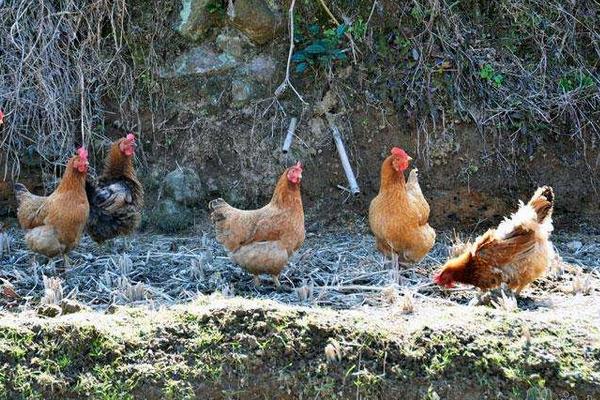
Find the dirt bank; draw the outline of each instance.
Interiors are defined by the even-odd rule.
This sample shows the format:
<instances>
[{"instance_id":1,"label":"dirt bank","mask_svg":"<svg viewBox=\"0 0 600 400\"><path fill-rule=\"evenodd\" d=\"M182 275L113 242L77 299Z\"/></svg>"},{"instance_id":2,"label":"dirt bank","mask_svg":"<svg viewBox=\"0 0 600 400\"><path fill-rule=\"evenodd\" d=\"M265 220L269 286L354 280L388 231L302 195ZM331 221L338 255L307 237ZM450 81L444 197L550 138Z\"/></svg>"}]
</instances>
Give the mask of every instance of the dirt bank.
<instances>
[{"instance_id":1,"label":"dirt bank","mask_svg":"<svg viewBox=\"0 0 600 400\"><path fill-rule=\"evenodd\" d=\"M352 43L345 35L331 39L335 25L317 1L296 5L296 55L307 58L307 49L326 38L339 59L331 63L315 58L304 72L296 71L298 62L291 65L291 79L306 105L289 89L277 98L273 94L284 77L289 43L285 23L289 2L270 1L266 7L252 7L252 12L264 12L264 18L247 15L247 24L258 20L276 25L259 29L272 35L254 43L241 13L230 25L225 2L204 0L147 2L131 0L116 5L106 0L95 5L99 10L73 9L70 2L59 3L70 12L55 15L40 5L34 8L53 28L81 41L65 41L54 35L39 42L22 16L8 8L3 28L8 32L18 26L31 41L33 61L20 68L18 56L7 58L6 80L1 81L0 101L6 110L0 162L4 167L0 189L0 217L15 214L9 181L17 177L40 192L53 190L60 167L82 137L91 151L92 166L100 166L107 144L130 129L141 137L137 163L148 193L146 225L165 230L159 222L166 173L187 166L198 173L202 188L193 214L202 213L208 200L218 195L238 206L255 206L265 202L280 171L298 158L307 165L303 189L306 206L322 217L334 220L350 213L362 217L378 188L380 162L394 145L403 146L415 157L425 195L432 205L432 224L437 228L471 229L475 224L493 224L513 208L518 199L527 199L539 184L553 185L557 196L556 226L595 233L600 219L599 162L600 123L596 41L598 4L588 1L565 4L561 1L442 2L430 0L413 2L336 0L331 3L332 14L347 18L345 29L353 35ZM329 120L340 128L363 193L353 200L337 186L347 186L331 137ZM290 154L282 154L280 149L291 116L300 118ZM64 79L47 84L54 76L42 68L50 55L60 61ZM85 113L80 112L79 69L89 90ZM14 87L32 87L35 103L26 96L12 96ZM7 54L20 54L9 39L5 40ZM197 22L193 35L180 28ZM188 21L190 3L196 19ZM56 98L76 100L55 103ZM85 26L105 27L87 31Z\"/></svg>"},{"instance_id":2,"label":"dirt bank","mask_svg":"<svg viewBox=\"0 0 600 400\"><path fill-rule=\"evenodd\" d=\"M280 305L270 302L201 297L192 305L157 311L124 308L107 315L81 313L53 319L8 315L0 319L0 360L3 366L1 387L3 397L13 399L116 398L173 399L198 398L261 399L265 398L288 399L316 398L499 399L547 398L595 398L600 395L598 314L589 309L583 299L576 312L508 313L478 308L460 307L422 307L411 315L403 315L398 309L349 311L341 313Z\"/></svg>"}]
</instances>

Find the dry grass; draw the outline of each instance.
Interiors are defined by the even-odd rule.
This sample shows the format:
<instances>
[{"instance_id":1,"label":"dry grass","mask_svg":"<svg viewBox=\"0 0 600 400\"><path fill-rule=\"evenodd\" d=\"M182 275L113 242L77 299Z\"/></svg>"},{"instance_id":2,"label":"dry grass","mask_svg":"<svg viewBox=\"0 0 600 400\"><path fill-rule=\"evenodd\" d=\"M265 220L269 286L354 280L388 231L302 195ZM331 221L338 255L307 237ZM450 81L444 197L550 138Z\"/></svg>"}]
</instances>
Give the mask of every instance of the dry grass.
<instances>
[{"instance_id":1,"label":"dry grass","mask_svg":"<svg viewBox=\"0 0 600 400\"><path fill-rule=\"evenodd\" d=\"M38 153L43 161L41 166L50 187L59 166L73 153L74 145L83 143L87 145L96 140L103 140L102 131L97 128L103 126L105 114L103 101L107 94L123 100L119 106L127 107L126 97L131 99L134 79L124 51L125 46L124 33L128 15L124 0L104 0L89 2L62 0L57 2L17 0L0 3L0 47L3 51L0 67L0 105L6 113L0 146L3 170L0 174L4 179L19 175L22 162L31 162Z\"/></svg>"},{"instance_id":2,"label":"dry grass","mask_svg":"<svg viewBox=\"0 0 600 400\"><path fill-rule=\"evenodd\" d=\"M346 309L370 305L395 310L402 314L412 313L423 302L435 304L467 304L478 293L467 286L445 291L431 284L431 275L446 259L451 243L442 238L424 261L409 268L398 268L375 251L372 235L364 233L330 232L321 234L309 234L305 243L281 276L283 290L277 291L266 279L261 287L255 288L251 275L231 263L226 253L209 232L195 236L171 237L156 235L136 235L129 239L118 239L111 249L97 246L86 237L71 255L73 266L64 273L57 271L63 260L52 260L43 265L33 262L32 254L25 248L20 230L7 230L13 244L12 253L0 257L0 278L12 286L18 300L13 297L0 300L3 308L24 309L37 306L41 301L55 303L63 298L74 299L91 306L102 309L113 303L122 304L166 305L187 302L202 294L219 292L228 297L236 295L277 300L283 303ZM549 274L524 291L519 302L520 309L535 308L553 299L569 299L575 292L583 295L597 295L600 291L600 244L594 236L583 239L585 250L573 255L568 248L569 236L560 236L557 248L564 258L562 269ZM515 309L508 299L498 306L503 309Z\"/></svg>"}]
</instances>

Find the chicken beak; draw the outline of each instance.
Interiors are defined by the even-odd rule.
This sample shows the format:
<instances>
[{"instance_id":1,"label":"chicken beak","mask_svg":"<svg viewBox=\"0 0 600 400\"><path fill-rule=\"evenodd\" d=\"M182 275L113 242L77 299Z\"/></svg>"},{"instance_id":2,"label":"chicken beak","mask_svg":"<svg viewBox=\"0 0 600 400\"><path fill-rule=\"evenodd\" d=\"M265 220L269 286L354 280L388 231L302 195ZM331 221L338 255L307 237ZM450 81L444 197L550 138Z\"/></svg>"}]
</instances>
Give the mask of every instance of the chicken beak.
<instances>
[{"instance_id":1,"label":"chicken beak","mask_svg":"<svg viewBox=\"0 0 600 400\"><path fill-rule=\"evenodd\" d=\"M414 160L413 159L411 156L407 156L407 160L410 161Z\"/></svg>"}]
</instances>

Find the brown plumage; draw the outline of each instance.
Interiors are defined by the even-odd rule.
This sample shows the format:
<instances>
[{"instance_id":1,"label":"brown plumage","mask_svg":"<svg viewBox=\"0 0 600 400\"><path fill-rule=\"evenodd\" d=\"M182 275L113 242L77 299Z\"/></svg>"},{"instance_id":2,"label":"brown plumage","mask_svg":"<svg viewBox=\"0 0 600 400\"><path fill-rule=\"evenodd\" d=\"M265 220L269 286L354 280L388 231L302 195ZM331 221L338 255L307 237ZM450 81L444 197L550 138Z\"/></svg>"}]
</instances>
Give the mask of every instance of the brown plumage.
<instances>
[{"instance_id":1,"label":"brown plumage","mask_svg":"<svg viewBox=\"0 0 600 400\"><path fill-rule=\"evenodd\" d=\"M102 174L95 183L88 179L86 183L86 190L90 206L90 215L87 227L87 231L94 241L100 243L118 236L130 234L139 226L141 219L141 213L144 201L144 190L136 175L133 163L133 157L135 145L135 137L128 133L127 137L119 139L112 144Z\"/></svg>"},{"instance_id":2,"label":"brown plumage","mask_svg":"<svg viewBox=\"0 0 600 400\"><path fill-rule=\"evenodd\" d=\"M267 205L257 210L242 210L234 208L221 199L214 200L209 203L209 207L212 212L210 217L215 226L217 240L229 251L232 260L254 275L256 281L259 274L263 273L272 275L277 286L279 284L278 277L288 261L290 256L301 246L305 239L304 214L300 191L300 186L302 167L299 162L297 165L287 169L281 176L278 181L271 200Z\"/></svg>"},{"instance_id":3,"label":"brown plumage","mask_svg":"<svg viewBox=\"0 0 600 400\"><path fill-rule=\"evenodd\" d=\"M554 256L553 246L549 240L549 235L553 229L551 216L553 210L554 196L552 188L548 186L539 187L527 205L521 203L518 211L499 225L497 229L491 229L481 236L460 255L448 261L434 277L434 282L442 286L453 287L455 282L459 282L473 285L483 290L495 288L504 283L519 293L525 287L543 274Z\"/></svg>"},{"instance_id":4,"label":"brown plumage","mask_svg":"<svg viewBox=\"0 0 600 400\"><path fill-rule=\"evenodd\" d=\"M50 258L61 255L65 255L78 244L89 214L89 206L85 191L85 181L88 167L87 152L83 149L78 149L78 155L72 157L69 161L60 183L52 194L48 196L38 196L30 193L24 185L16 183L14 188L18 204L17 214L21 227L27 231L25 238L26 243L31 250Z\"/></svg>"},{"instance_id":5,"label":"brown plumage","mask_svg":"<svg viewBox=\"0 0 600 400\"><path fill-rule=\"evenodd\" d=\"M379 194L371 201L369 212L369 221L371 229L376 239L377 248L388 257L396 253L400 262L418 262L428 253L434 244L436 235L434 230L428 224L430 209L418 183L417 170L413 169L410 173L407 181L405 181L404 172L411 158L401 149L393 147L392 154L385 159L381 168L381 178Z\"/></svg>"}]
</instances>

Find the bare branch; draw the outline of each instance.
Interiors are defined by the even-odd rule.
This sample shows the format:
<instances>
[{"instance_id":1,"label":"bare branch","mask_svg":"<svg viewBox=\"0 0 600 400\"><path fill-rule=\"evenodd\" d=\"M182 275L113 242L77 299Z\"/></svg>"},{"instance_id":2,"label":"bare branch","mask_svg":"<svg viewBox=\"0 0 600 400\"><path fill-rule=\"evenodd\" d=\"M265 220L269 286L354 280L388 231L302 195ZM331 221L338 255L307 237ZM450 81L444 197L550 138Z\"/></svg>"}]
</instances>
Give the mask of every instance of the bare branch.
<instances>
[{"instance_id":1,"label":"bare branch","mask_svg":"<svg viewBox=\"0 0 600 400\"><path fill-rule=\"evenodd\" d=\"M286 73L284 81L280 85L275 91L275 96L278 97L283 94L288 87L290 87L303 104L308 104L302 97L292 84L290 80L290 73L291 59L293 54L294 48L294 14L295 0L292 0L290 6L288 14L289 24L290 43L288 56L286 68Z\"/></svg>"}]
</instances>

